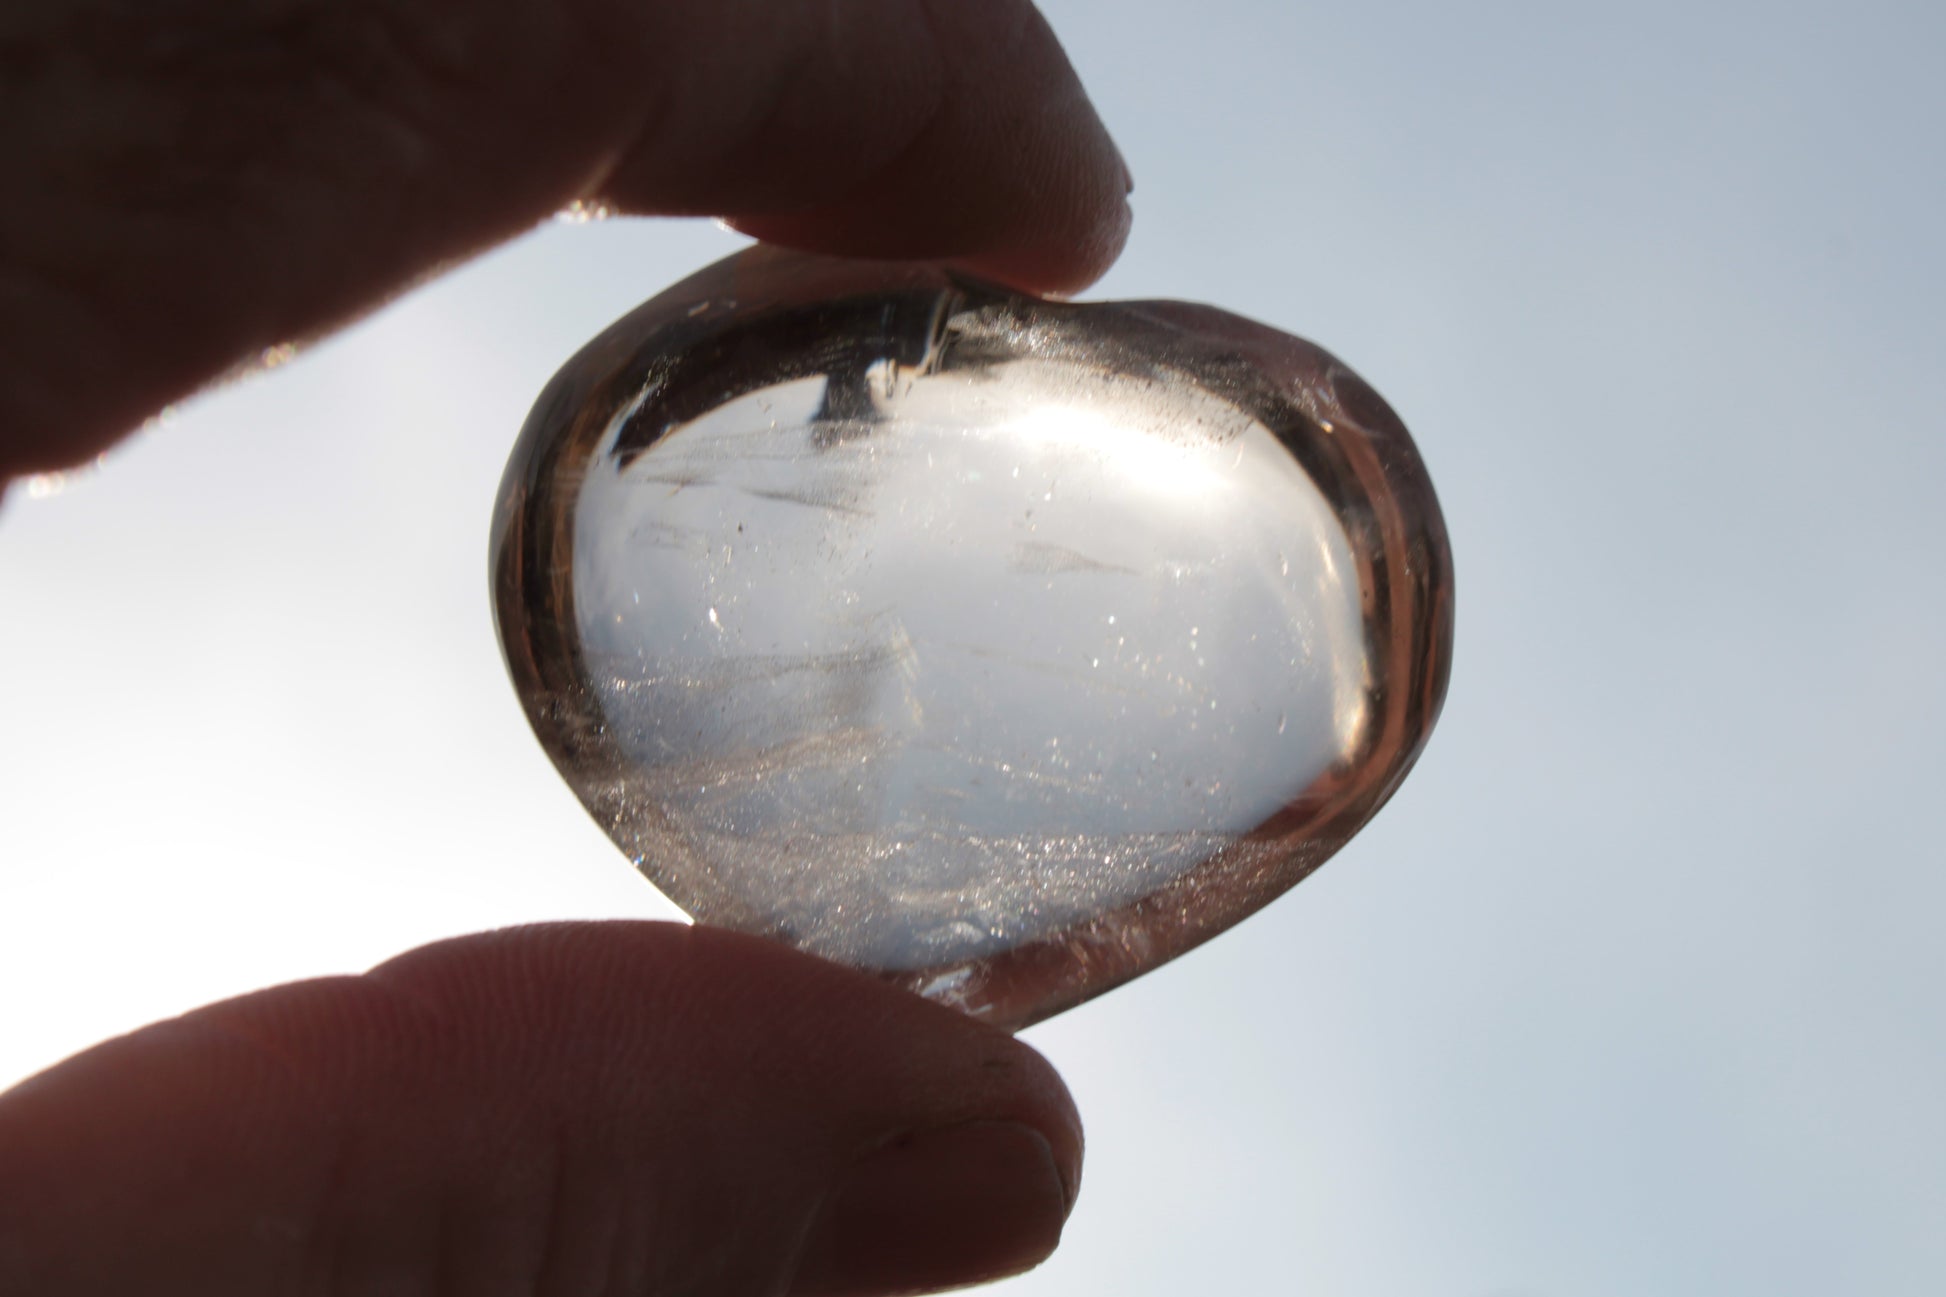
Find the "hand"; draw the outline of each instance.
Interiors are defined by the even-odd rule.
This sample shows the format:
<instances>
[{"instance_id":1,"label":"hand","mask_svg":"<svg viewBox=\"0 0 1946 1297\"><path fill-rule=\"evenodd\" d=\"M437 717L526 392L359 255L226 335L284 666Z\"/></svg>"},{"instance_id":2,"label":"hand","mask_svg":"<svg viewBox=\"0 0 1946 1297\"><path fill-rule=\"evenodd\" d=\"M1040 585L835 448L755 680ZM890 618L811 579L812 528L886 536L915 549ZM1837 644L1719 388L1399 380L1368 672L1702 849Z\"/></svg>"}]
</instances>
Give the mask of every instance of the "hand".
<instances>
[{"instance_id":1,"label":"hand","mask_svg":"<svg viewBox=\"0 0 1946 1297\"><path fill-rule=\"evenodd\" d=\"M42 0L0 12L0 18L0 478L85 461L162 406L261 350L333 328L444 265L521 232L574 199L600 200L623 212L719 215L758 239L842 254L940 257L1025 288L1054 292L1084 287L1112 263L1126 235L1128 174L1053 38L1028 0L229 0Z\"/></svg>"},{"instance_id":2,"label":"hand","mask_svg":"<svg viewBox=\"0 0 1946 1297\"><path fill-rule=\"evenodd\" d=\"M1053 1249L1077 1187L1082 1141L1070 1098L1046 1062L1007 1036L859 975L747 937L662 924L570 924L488 934L425 947L364 975L280 987L207 1008L93 1049L0 1096L0 1294L91 1294L865 1294L957 1285L1030 1267ZM947 257L987 275L1046 292L1085 285L1113 260L1127 229L1126 172L1038 14L1018 0L422 0L232 0L227 4L46 0L0 16L0 479L87 459L149 413L265 347L328 330L442 265L520 231L577 197L636 212L713 212L760 238L833 252Z\"/></svg>"}]
</instances>

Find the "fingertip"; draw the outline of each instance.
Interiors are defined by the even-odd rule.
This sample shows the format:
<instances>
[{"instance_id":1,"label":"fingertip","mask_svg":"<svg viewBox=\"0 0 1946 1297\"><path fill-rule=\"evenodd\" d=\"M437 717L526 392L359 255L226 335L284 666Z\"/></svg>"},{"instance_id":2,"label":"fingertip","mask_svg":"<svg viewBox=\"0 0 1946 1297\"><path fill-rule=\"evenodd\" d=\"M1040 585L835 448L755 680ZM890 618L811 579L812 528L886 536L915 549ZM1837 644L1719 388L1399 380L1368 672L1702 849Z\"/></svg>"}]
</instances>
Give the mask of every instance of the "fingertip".
<instances>
[{"instance_id":1,"label":"fingertip","mask_svg":"<svg viewBox=\"0 0 1946 1297\"><path fill-rule=\"evenodd\" d=\"M937 260L1030 294L1057 297L1076 295L1104 276L1123 252L1134 224L1126 167L1104 128L1071 139L1057 161L1042 160L1038 168L1051 174L1044 182L991 163L954 176L944 156L879 177L832 202L801 210L732 214L722 219L728 227L758 240L812 253L878 259Z\"/></svg>"},{"instance_id":2,"label":"fingertip","mask_svg":"<svg viewBox=\"0 0 1946 1297\"><path fill-rule=\"evenodd\" d=\"M752 237L804 251L854 257L943 261L1017 289L1048 296L1072 296L1098 280L1118 259L1132 228L1132 172L1049 27L1030 3L1014 0L987 6L926 6L942 56L940 76L950 88L922 130L874 165L851 175L843 187L812 202L784 205L753 203L730 212L727 223Z\"/></svg>"},{"instance_id":3,"label":"fingertip","mask_svg":"<svg viewBox=\"0 0 1946 1297\"><path fill-rule=\"evenodd\" d=\"M1015 1275L1042 1263L1056 1248L1071 1204L1048 1141L1033 1127L1003 1122L982 1122L900 1138L862 1158L848 1170L825 1201L799 1258L790 1290L795 1297L857 1297L877 1293L926 1291Z\"/></svg>"},{"instance_id":4,"label":"fingertip","mask_svg":"<svg viewBox=\"0 0 1946 1297\"><path fill-rule=\"evenodd\" d=\"M1126 199L1114 203L1094 226L1071 242L1057 246L1031 245L952 259L953 263L979 276L1044 297L1064 299L1078 295L1099 281L1118 260L1132 231L1133 211Z\"/></svg>"}]
</instances>

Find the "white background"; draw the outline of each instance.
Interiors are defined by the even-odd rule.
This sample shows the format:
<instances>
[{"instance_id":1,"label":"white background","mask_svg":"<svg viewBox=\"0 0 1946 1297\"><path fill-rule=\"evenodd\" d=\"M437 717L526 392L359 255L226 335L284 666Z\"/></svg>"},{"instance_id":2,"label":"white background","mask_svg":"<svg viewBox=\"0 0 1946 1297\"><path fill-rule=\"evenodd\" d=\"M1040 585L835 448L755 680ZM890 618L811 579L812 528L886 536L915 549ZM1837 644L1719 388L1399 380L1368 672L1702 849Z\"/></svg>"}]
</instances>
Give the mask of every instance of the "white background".
<instances>
[{"instance_id":1,"label":"white background","mask_svg":"<svg viewBox=\"0 0 1946 1297\"><path fill-rule=\"evenodd\" d=\"M1049 0L1048 9L1137 174L1135 240L1098 295L1199 298L1319 339L1375 382L1413 427L1444 499L1459 571L1458 659L1445 720L1419 770L1379 820L1319 876L1212 946L1029 1034L1068 1076L1090 1125L1088 1181L1061 1254L1015 1294L1329 1293L1476 1297L1929 1294L1946 1291L1946 888L1935 829L1946 703L1946 438L1944 7L1925 3L1359 4ZM553 775L506 686L486 604L485 528L502 462L527 405L555 366L607 321L737 242L703 223L549 226L263 378L198 401L50 499L12 493L0 529L0 1083L137 1023L267 982L360 967L444 934L546 918L667 914Z\"/></svg>"}]
</instances>

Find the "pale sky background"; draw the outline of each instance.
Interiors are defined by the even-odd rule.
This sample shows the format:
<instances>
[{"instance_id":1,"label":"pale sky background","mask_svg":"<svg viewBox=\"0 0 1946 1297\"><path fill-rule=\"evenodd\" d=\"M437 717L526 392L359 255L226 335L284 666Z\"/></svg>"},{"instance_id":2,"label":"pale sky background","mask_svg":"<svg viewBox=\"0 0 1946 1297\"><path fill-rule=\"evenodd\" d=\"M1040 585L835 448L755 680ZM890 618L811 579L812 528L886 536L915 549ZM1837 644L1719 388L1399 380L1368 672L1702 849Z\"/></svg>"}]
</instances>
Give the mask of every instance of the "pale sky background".
<instances>
[{"instance_id":1,"label":"pale sky background","mask_svg":"<svg viewBox=\"0 0 1946 1297\"><path fill-rule=\"evenodd\" d=\"M1945 7L1934 3L1320 4L1270 0L1049 0L1046 5L1137 175L1135 239L1097 296L1198 298L1316 338L1368 376L1413 427L1447 508L1459 577L1458 657L1446 717L1419 769L1381 817L1320 875L1203 951L1028 1033L1068 1076L1090 1127L1087 1183L1060 1256L1004 1293L1168 1297L1187 1292L1479 1297L1928 1296L1946 1290L1946 902L1935 785L1946 775L1946 446ZM50 499L17 490L0 513L0 1083L139 1022L280 979L354 969L441 935L536 919L668 913L574 802L535 744L506 683L486 604L486 527L500 470L526 408L554 368L611 318L738 243L705 223L554 225L416 295L266 378L205 398Z\"/></svg>"}]
</instances>

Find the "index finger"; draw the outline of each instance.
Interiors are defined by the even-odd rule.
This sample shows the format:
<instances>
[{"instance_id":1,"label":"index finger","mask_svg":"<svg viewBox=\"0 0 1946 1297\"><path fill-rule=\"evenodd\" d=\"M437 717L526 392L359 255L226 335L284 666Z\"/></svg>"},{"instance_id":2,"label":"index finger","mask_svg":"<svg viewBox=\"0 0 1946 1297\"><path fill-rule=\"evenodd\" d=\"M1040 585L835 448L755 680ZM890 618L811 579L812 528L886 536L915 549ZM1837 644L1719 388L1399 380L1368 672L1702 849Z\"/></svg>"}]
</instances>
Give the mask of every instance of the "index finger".
<instances>
[{"instance_id":1,"label":"index finger","mask_svg":"<svg viewBox=\"0 0 1946 1297\"><path fill-rule=\"evenodd\" d=\"M13 202L0 211L0 476L72 463L100 451L146 415L265 347L318 333L385 299L428 271L517 233L574 199L602 200L630 212L722 215L756 237L837 253L946 258L1034 291L1070 290L1093 280L1113 261L1127 232L1126 170L1052 34L1028 0L558 0L444 0L346 5L270 0L196 7L113 6L58 0L0 21L0 40L13 50L0 161Z\"/></svg>"}]
</instances>

